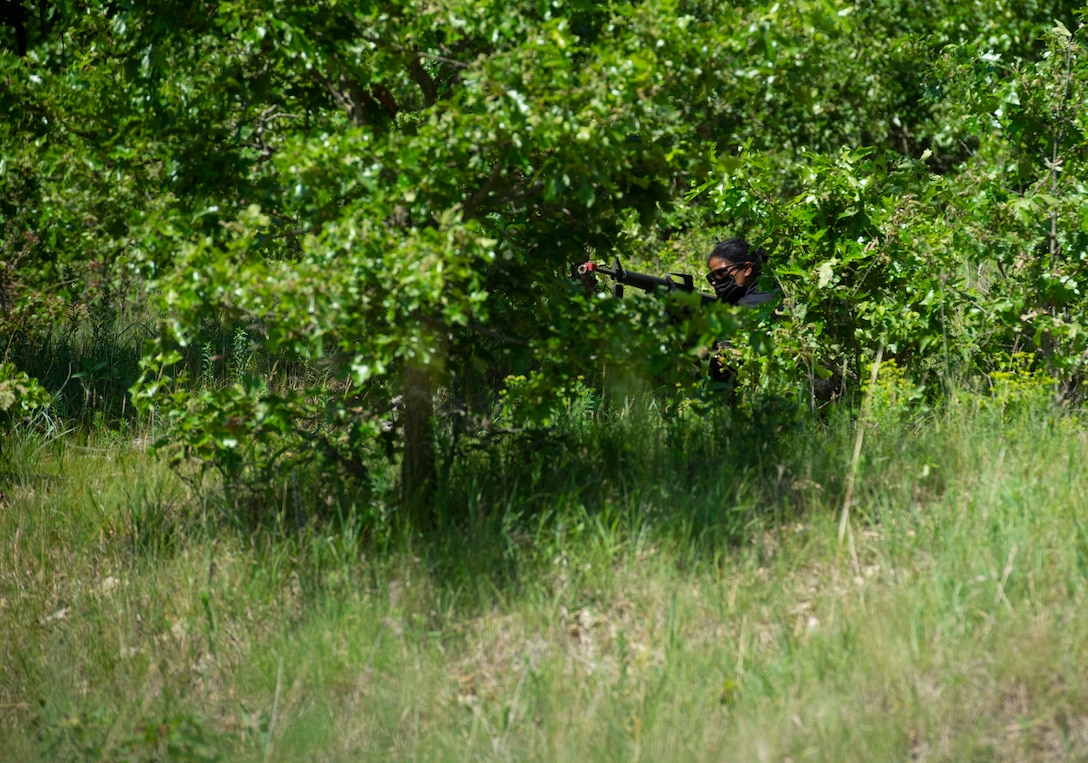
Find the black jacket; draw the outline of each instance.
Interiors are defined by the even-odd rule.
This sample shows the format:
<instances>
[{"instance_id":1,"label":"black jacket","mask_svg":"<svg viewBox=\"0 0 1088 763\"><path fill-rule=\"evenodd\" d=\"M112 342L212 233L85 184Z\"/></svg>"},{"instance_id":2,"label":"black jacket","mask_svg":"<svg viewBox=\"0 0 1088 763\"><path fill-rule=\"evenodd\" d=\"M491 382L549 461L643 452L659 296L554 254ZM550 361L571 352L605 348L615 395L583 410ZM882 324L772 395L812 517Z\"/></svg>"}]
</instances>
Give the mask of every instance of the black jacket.
<instances>
[{"instance_id":1,"label":"black jacket","mask_svg":"<svg viewBox=\"0 0 1088 763\"><path fill-rule=\"evenodd\" d=\"M738 300L736 304L746 307L753 307L778 298L779 294L776 289L771 291L763 290L759 290L759 286L758 282L754 282L748 286L743 296Z\"/></svg>"},{"instance_id":2,"label":"black jacket","mask_svg":"<svg viewBox=\"0 0 1088 763\"><path fill-rule=\"evenodd\" d=\"M736 369L722 363L720 357L720 352L730 346L730 341L719 341L715 343L714 352L711 357L709 369L710 377L716 382L732 385L736 376ZM735 304L746 307L754 307L780 298L780 293L776 290L760 290L758 282L754 282L748 286L745 292Z\"/></svg>"}]
</instances>

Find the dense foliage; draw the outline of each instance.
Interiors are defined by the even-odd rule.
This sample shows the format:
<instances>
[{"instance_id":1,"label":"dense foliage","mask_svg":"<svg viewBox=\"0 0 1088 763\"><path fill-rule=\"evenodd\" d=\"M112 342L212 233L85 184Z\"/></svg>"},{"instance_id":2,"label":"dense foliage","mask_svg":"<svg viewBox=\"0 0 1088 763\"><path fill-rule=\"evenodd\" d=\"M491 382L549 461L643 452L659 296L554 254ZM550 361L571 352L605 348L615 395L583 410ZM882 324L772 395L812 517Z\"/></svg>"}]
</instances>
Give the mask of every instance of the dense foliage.
<instances>
[{"instance_id":1,"label":"dense foliage","mask_svg":"<svg viewBox=\"0 0 1088 763\"><path fill-rule=\"evenodd\" d=\"M130 415L129 385L141 410L166 424L162 443L221 470L237 502L261 511L302 469L332 476L337 489L392 490L374 477L374 463L401 462L400 498L417 527L433 520L432 494L465 444L517 427L547 424L573 396L619 397L656 387L671 391L663 405L704 405L700 367L715 339L736 334L741 408L764 395L814 405L815 380L833 376L849 401L879 347L907 372L918 399L935 399L952 387L984 390L995 372L1042 368L1072 397L1084 370L1088 248L1083 100L1088 72L1080 3L802 0L794 3L488 1L296 3L279 0L110 2L7 3L0 38L0 250L0 336L5 346L0 385L6 415L46 403L45 386L59 411ZM737 234L767 245L784 302L778 315L694 309L682 300L610 300L569 280L571 263L618 254L646 269L699 269L712 241Z\"/></svg>"}]
</instances>

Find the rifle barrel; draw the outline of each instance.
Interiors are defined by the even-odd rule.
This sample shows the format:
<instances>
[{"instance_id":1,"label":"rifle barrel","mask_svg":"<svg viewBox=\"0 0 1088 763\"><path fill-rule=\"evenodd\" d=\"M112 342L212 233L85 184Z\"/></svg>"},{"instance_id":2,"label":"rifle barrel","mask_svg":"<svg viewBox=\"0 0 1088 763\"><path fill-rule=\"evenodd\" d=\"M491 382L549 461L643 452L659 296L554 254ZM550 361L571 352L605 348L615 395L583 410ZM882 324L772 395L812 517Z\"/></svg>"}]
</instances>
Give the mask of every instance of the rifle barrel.
<instances>
[{"instance_id":1,"label":"rifle barrel","mask_svg":"<svg viewBox=\"0 0 1088 763\"><path fill-rule=\"evenodd\" d=\"M704 304L718 301L716 296L695 290L691 274L670 273L664 278L652 275L627 270L623 268L617 256L611 267L590 262L586 262L578 267L579 276L589 273L599 273L612 277L620 284L627 285L652 293L656 288L664 288L667 292L678 291L698 294Z\"/></svg>"}]
</instances>

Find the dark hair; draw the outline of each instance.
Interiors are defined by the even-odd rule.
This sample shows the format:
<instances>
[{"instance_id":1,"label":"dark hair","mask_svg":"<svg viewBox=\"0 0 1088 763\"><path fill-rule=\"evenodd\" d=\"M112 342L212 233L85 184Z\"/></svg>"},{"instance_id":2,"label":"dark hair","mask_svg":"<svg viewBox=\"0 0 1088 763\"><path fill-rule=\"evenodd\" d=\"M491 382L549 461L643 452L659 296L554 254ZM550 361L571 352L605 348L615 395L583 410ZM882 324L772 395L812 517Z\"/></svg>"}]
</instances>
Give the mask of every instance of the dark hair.
<instances>
[{"instance_id":1,"label":"dark hair","mask_svg":"<svg viewBox=\"0 0 1088 763\"><path fill-rule=\"evenodd\" d=\"M741 264L747 262L751 262L757 265L767 262L768 256L765 250L761 248L752 248L748 242L742 238L735 237L718 242L708 257L708 264L711 259L719 258L733 264Z\"/></svg>"}]
</instances>

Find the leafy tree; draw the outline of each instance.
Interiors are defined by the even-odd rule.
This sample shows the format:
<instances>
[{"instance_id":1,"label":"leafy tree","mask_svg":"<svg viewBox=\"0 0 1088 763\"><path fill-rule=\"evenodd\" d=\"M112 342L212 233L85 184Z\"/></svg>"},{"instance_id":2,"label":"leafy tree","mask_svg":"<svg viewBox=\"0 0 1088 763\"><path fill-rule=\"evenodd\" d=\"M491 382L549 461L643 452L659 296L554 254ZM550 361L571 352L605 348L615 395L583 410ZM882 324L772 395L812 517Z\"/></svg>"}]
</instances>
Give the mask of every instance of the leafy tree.
<instances>
[{"instance_id":1,"label":"leafy tree","mask_svg":"<svg viewBox=\"0 0 1088 763\"><path fill-rule=\"evenodd\" d=\"M368 458L400 457L405 512L419 530L434 520L440 436L454 440L506 390L507 407L543 421L565 388L686 383L712 338L743 330L751 335L747 380L758 390L782 390L835 368L855 383L867 355L881 343L935 392L954 372L968 378L997 354L1035 348L1070 380L1081 365L1082 132L1083 49L1070 2L924 5L907 0L806 0L794 3L484 1L306 3L266 0L208 3L74 1L5 5L0 60L0 211L4 215L0 327L19 366L60 326L107 326L128 312L163 317L137 390L141 403L171 420L181 455L200 456L225 471L228 486L275 485L297 464L318 462L344 480L368 483ZM680 301L609 301L585 294L566 277L571 263L615 253L667 267L701 264L701 251L719 231L769 242L788 307L774 327L722 310L695 311ZM698 243L696 255L660 246L674 232Z\"/></svg>"},{"instance_id":2,"label":"leafy tree","mask_svg":"<svg viewBox=\"0 0 1088 763\"><path fill-rule=\"evenodd\" d=\"M400 378L405 439L403 486L420 486L416 524L426 524L433 474L431 402L435 385L468 380L474 367L527 368L570 335L536 321L542 304L566 299L570 288L557 276L589 248L609 249L631 219L647 219L668 199L670 183L698 167L703 155L692 147L688 122L696 100L682 97L693 84L706 87L701 48L692 44L691 21L657 5L492 6L471 3L396 9L377 5L335 10L274 3L236 3L216 18L219 45L260 63L269 79L249 88L287 115L271 140L268 170L275 179L233 221L216 212L224 229L201 239L174 214L157 233L177 265L157 283L173 319L169 339L187 347L199 342L200 327L225 320L258 327L269 352L314 363L329 357L346 385L343 401L375 394L375 381ZM259 405L283 407L277 421L298 419L289 402L265 391Z\"/></svg>"}]
</instances>

